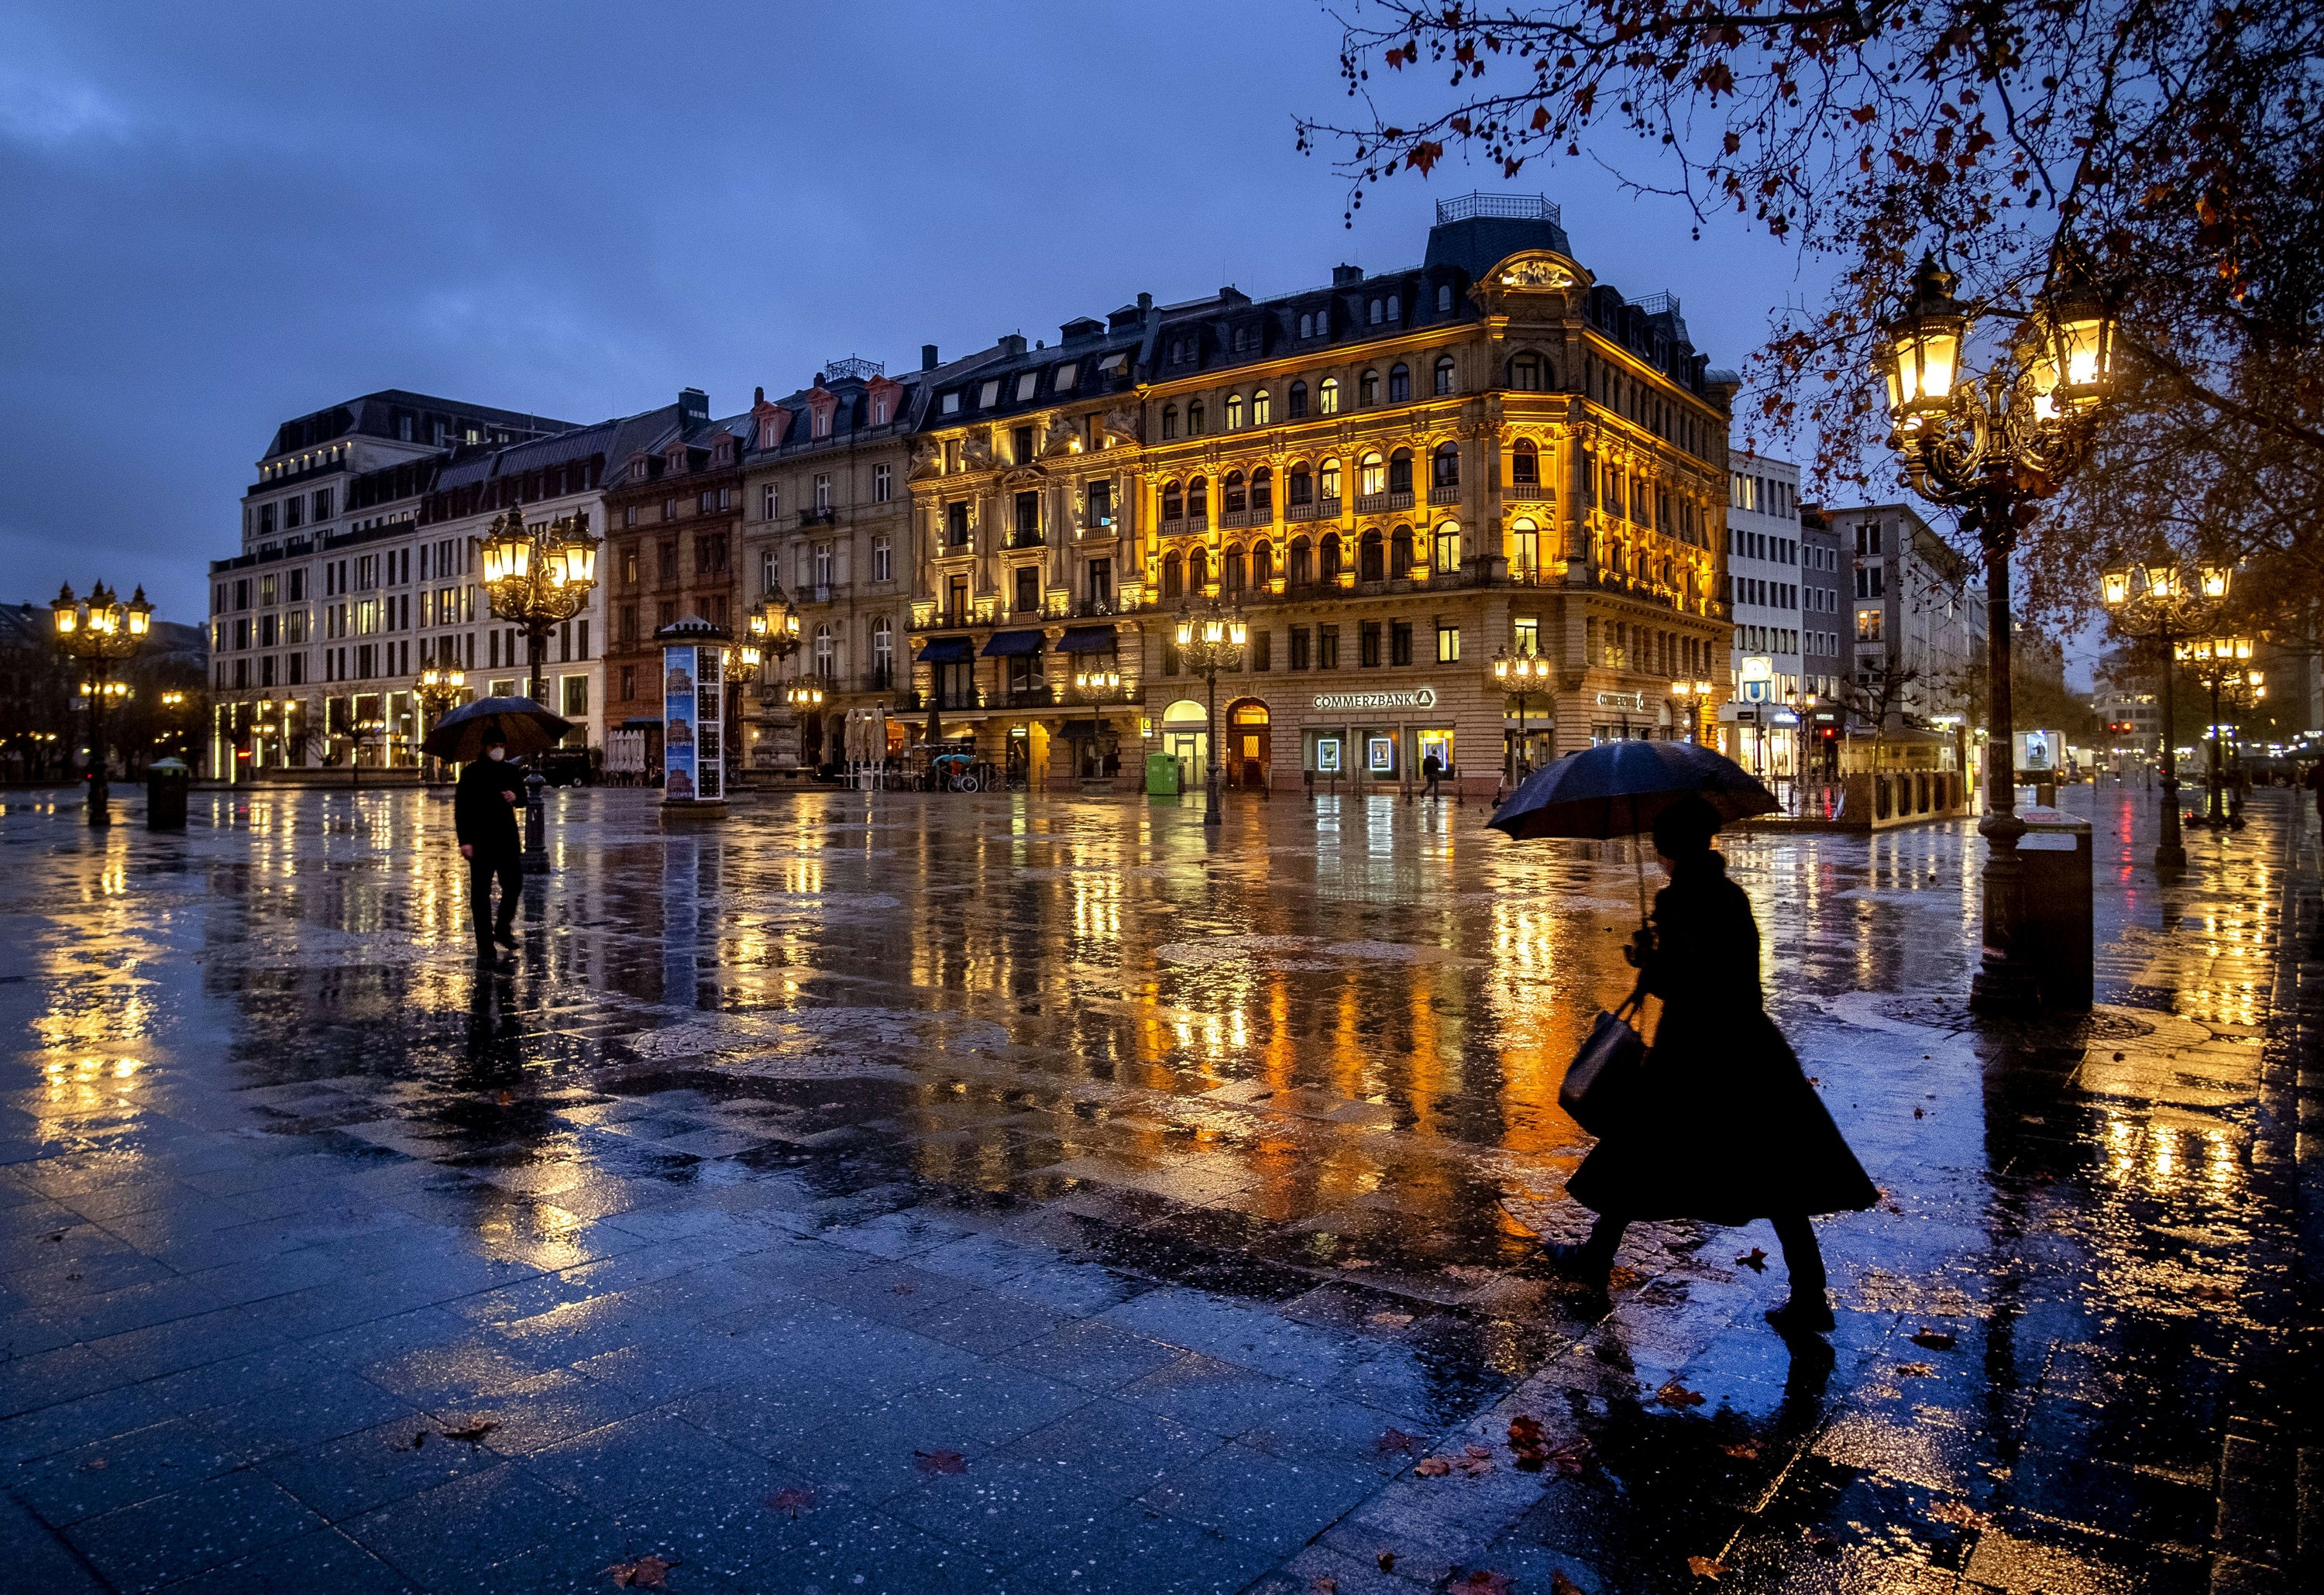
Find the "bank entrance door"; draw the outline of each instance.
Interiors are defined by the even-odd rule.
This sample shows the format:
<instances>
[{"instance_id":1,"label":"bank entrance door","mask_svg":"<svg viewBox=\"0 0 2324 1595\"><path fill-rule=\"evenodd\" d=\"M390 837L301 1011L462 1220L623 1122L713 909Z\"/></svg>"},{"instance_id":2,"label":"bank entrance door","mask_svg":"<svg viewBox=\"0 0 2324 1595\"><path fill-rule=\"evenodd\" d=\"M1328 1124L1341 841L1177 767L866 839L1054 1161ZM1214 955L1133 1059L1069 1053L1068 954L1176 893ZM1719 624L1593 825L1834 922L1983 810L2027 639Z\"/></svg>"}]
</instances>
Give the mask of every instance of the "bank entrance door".
<instances>
[{"instance_id":1,"label":"bank entrance door","mask_svg":"<svg viewBox=\"0 0 2324 1595\"><path fill-rule=\"evenodd\" d=\"M1230 784L1247 788L1264 788L1268 782L1271 756L1271 734L1268 708L1264 704L1248 699L1234 705L1229 712L1228 773Z\"/></svg>"}]
</instances>

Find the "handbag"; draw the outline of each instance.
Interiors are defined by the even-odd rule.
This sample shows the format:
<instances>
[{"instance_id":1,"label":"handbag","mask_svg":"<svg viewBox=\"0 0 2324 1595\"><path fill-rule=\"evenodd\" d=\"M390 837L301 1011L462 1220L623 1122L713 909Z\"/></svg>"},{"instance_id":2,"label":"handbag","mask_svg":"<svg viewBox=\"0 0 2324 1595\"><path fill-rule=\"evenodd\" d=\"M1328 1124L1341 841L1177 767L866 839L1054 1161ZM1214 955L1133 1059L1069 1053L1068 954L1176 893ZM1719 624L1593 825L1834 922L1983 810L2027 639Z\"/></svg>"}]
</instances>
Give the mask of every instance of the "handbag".
<instances>
[{"instance_id":1,"label":"handbag","mask_svg":"<svg viewBox=\"0 0 2324 1595\"><path fill-rule=\"evenodd\" d=\"M1600 1010L1591 1031L1568 1065L1558 1095L1559 1106L1590 1134L1603 1137L1619 1121L1637 1097L1643 1081L1646 1045L1628 1019L1643 1007L1643 987L1635 989L1615 1011Z\"/></svg>"}]
</instances>

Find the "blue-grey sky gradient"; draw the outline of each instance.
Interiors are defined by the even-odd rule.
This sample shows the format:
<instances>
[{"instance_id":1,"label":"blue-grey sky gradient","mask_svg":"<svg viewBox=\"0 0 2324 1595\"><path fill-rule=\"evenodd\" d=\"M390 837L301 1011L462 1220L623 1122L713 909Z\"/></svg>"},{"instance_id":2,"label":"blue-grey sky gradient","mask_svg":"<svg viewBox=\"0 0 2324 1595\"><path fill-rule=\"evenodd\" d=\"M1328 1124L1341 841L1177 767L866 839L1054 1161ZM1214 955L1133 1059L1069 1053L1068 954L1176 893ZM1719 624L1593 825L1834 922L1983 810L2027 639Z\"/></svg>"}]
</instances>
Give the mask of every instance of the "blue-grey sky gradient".
<instances>
[{"instance_id":1,"label":"blue-grey sky gradient","mask_svg":"<svg viewBox=\"0 0 2324 1595\"><path fill-rule=\"evenodd\" d=\"M586 421L650 407L695 384L725 414L849 353L909 366L925 341L961 354L1010 330L1047 338L1069 317L1104 314L1144 290L1168 302L1232 284L1257 295L1322 283L1341 260L1379 269L1417 262L1434 198L1480 187L1552 195L1585 266L1629 295L1673 290L1713 365L1739 366L1777 303L1808 290L1790 252L1729 222L1694 242L1676 205L1630 199L1582 162L1501 184L1498 172L1449 164L1376 192L1343 231L1344 185L1323 159L1295 152L1293 116L1342 105L1333 23L1311 0L669 6L636 3L186 5L75 0L0 10L0 420L12 489L0 503L1 597L46 599L60 582L143 583L169 619L203 617L206 561L235 549L238 497L278 420L391 385Z\"/></svg>"}]
</instances>

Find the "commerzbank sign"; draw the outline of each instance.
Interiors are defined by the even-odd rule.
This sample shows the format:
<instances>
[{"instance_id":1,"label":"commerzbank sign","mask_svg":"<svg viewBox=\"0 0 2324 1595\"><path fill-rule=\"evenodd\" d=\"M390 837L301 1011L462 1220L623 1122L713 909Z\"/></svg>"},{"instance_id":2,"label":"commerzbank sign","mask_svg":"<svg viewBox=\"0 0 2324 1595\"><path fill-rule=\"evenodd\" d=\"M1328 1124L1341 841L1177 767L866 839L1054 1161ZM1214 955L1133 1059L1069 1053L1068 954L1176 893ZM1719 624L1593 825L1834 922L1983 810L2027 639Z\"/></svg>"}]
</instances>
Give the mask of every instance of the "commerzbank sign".
<instances>
[{"instance_id":1,"label":"commerzbank sign","mask_svg":"<svg viewBox=\"0 0 2324 1595\"><path fill-rule=\"evenodd\" d=\"M1362 711L1434 708L1438 700L1433 687L1423 687L1406 690L1383 690L1317 694L1313 700L1313 706L1318 711Z\"/></svg>"}]
</instances>

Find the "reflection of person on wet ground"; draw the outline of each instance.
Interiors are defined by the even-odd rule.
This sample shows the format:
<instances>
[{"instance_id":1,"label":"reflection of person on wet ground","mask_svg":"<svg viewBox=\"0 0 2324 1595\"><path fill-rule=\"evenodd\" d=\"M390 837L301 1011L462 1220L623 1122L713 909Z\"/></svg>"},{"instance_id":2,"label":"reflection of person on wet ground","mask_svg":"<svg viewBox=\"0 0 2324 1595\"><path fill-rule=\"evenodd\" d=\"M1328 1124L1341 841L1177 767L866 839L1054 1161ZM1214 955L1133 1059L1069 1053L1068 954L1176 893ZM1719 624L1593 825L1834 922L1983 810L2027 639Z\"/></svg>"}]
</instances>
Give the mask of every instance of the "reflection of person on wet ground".
<instances>
[{"instance_id":1,"label":"reflection of person on wet ground","mask_svg":"<svg viewBox=\"0 0 2324 1595\"><path fill-rule=\"evenodd\" d=\"M521 778L506 761L506 745L496 733L488 733L484 758L464 767L455 793L455 825L460 853L469 863L469 886L478 965L500 971L512 966L495 953L494 943L513 949L512 927L522 883L522 853L515 814L524 792ZM495 874L500 881L501 901L496 920L493 914L491 893Z\"/></svg>"},{"instance_id":2,"label":"reflection of person on wet ground","mask_svg":"<svg viewBox=\"0 0 2324 1595\"><path fill-rule=\"evenodd\" d=\"M1656 894L1650 931L1641 931L1635 954L1643 989L1664 1004L1637 1100L1578 1168L1566 1186L1571 1196L1600 1215L1584 1243L1551 1247L1552 1258L1603 1291L1624 1230L1630 1222L1687 1219L1732 1226L1768 1218L1781 1244L1792 1287L1790 1300L1766 1316L1785 1333L1832 1328L1824 1268L1809 1215L1868 1209L1878 1196L1761 1002L1758 931L1745 893L1727 878L1724 860L1710 844L1721 822L1709 804L1691 798L1669 807L1655 821L1653 838L1671 883Z\"/></svg>"}]
</instances>

